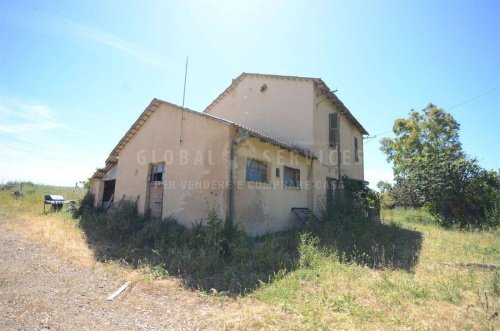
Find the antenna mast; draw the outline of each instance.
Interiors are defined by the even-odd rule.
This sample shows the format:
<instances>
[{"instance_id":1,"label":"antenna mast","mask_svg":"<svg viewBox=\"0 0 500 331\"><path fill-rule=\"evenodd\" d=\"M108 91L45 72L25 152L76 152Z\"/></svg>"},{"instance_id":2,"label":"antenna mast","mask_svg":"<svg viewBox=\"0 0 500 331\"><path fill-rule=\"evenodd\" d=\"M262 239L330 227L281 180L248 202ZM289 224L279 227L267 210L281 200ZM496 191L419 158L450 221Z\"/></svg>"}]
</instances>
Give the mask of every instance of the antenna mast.
<instances>
[{"instance_id":1,"label":"antenna mast","mask_svg":"<svg viewBox=\"0 0 500 331\"><path fill-rule=\"evenodd\" d=\"M185 99L186 85L187 79L188 63L188 57L186 57L185 75L184 83L183 96L182 106L184 109Z\"/></svg>"},{"instance_id":2,"label":"antenna mast","mask_svg":"<svg viewBox=\"0 0 500 331\"><path fill-rule=\"evenodd\" d=\"M183 143L182 134L183 130L184 114L185 97L186 87L187 78L188 64L188 57L186 57L185 75L184 80L183 96L182 101L181 121L180 130L180 137L179 144L181 144Z\"/></svg>"}]
</instances>

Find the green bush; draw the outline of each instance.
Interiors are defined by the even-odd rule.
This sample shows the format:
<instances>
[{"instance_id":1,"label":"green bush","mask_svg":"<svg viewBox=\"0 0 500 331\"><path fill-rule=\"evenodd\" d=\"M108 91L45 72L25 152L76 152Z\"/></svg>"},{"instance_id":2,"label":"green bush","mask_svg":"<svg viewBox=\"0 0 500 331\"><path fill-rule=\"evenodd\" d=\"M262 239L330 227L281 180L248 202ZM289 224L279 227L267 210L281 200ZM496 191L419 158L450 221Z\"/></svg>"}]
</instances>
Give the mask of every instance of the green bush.
<instances>
[{"instance_id":1,"label":"green bush","mask_svg":"<svg viewBox=\"0 0 500 331\"><path fill-rule=\"evenodd\" d=\"M476 159L468 157L462 148L459 138L460 125L451 114L430 103L423 111L411 111L408 118L395 120L393 128L394 138L382 138L381 143L381 150L387 155L387 160L393 164L393 171L395 175L395 184L389 191L397 206L419 208L423 206L430 212L441 225L449 227L458 227L462 229L495 227L499 227L500 177L497 172L483 169Z\"/></svg>"},{"instance_id":2,"label":"green bush","mask_svg":"<svg viewBox=\"0 0 500 331\"><path fill-rule=\"evenodd\" d=\"M245 232L237 228L226 228L213 208L208 209L205 221L196 223L190 229L180 225L173 219L152 219L139 216L134 204L124 201L111 213L105 214L101 211L92 209L83 209L79 223L96 249L102 250L97 255L106 259L115 258L135 266L145 265L152 270L152 276L156 278L161 270L165 270L164 274L181 276L187 286L209 291L213 288L220 292L227 292L231 294L243 294L258 287L261 280L269 282L280 269L290 269L294 267L297 254L297 237L295 232L279 236L270 234L257 239L249 237Z\"/></svg>"},{"instance_id":3,"label":"green bush","mask_svg":"<svg viewBox=\"0 0 500 331\"><path fill-rule=\"evenodd\" d=\"M339 188L335 193L335 197L329 201L327 198L326 205L322 208L326 209L321 213L324 215L323 219L328 222L337 223L340 227L343 222L348 221L352 218L368 218L368 209L372 208L378 211L380 210L380 198L378 193L368 187L366 183L361 181L350 178L347 176L343 176L340 182Z\"/></svg>"},{"instance_id":4,"label":"green bush","mask_svg":"<svg viewBox=\"0 0 500 331\"><path fill-rule=\"evenodd\" d=\"M209 208L205 219L188 228L180 225L173 219L150 219L137 214L135 204L124 201L119 208L105 214L101 211L85 209L80 217L80 226L84 229L91 244L97 251L96 256L105 260L110 258L125 262L134 267L144 266L151 271L151 277L156 278L165 275L180 276L186 286L210 292L214 289L219 293L228 293L234 295L244 294L254 290L263 282L269 282L291 270L298 268L317 268L323 256L340 256L344 261L364 264L373 267L405 267L413 261L410 253L403 248L417 239L407 235L398 227L393 228L368 221L364 213L356 211L349 216L346 208L344 218L321 222L309 222L300 230L265 235L257 238L251 238L241 229L225 226L213 208ZM393 249L400 252L401 257L394 256ZM359 203L356 196L352 194L354 203Z\"/></svg>"},{"instance_id":5,"label":"green bush","mask_svg":"<svg viewBox=\"0 0 500 331\"><path fill-rule=\"evenodd\" d=\"M144 218L138 215L136 205L132 202L126 201L122 201L117 209L107 214L89 207L82 207L80 204L80 226L85 230L90 230L93 235L107 239L121 241L127 241L131 239L135 232L139 231L143 226L144 222Z\"/></svg>"},{"instance_id":6,"label":"green bush","mask_svg":"<svg viewBox=\"0 0 500 331\"><path fill-rule=\"evenodd\" d=\"M88 191L87 192L84 196L79 202L79 207L74 210L73 215L74 218L78 218L85 211L92 211L94 208L95 197L93 193L92 193Z\"/></svg>"},{"instance_id":7,"label":"green bush","mask_svg":"<svg viewBox=\"0 0 500 331\"><path fill-rule=\"evenodd\" d=\"M319 243L319 239L306 232L306 233L301 234L300 238L299 253L299 259L298 264L300 268L315 268L319 266L320 262L321 255L320 251L318 247Z\"/></svg>"}]
</instances>

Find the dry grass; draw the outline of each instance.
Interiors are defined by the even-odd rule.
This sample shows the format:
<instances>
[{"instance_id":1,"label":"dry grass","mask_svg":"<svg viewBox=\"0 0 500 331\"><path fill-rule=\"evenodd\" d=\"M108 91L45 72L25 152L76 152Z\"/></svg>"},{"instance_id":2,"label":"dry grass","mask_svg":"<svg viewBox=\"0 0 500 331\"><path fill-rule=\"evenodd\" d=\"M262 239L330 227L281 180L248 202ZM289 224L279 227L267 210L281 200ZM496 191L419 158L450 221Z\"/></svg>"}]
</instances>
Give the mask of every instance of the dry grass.
<instances>
[{"instance_id":1,"label":"dry grass","mask_svg":"<svg viewBox=\"0 0 500 331\"><path fill-rule=\"evenodd\" d=\"M410 211L397 210L383 215L386 222L398 222L402 227L423 233L424 239L419 261L413 272L401 270L376 270L361 265L341 263L335 255L324 256L318 268L296 270L274 283L263 287L253 295L258 299L301 316L301 327L308 329L486 329L499 328L499 320L494 314L500 310L498 287L500 283L498 272L484 269L446 266L444 263L452 264L458 261L500 264L500 245L497 232L463 232L452 230L445 230L432 224L424 224L418 219L427 215ZM293 328L296 324L288 324L284 321L277 321L276 327Z\"/></svg>"},{"instance_id":2,"label":"dry grass","mask_svg":"<svg viewBox=\"0 0 500 331\"><path fill-rule=\"evenodd\" d=\"M24 185L23 190L23 196L17 198L10 192L21 188L17 185L9 191L0 191L0 217L13 220L7 224L7 230L12 230L20 233L33 242L42 243L58 254L67 258L74 263L89 266L94 262L93 253L86 245L82 245L85 241L84 234L79 230L77 222L71 218L69 214L64 212L48 212L44 215L43 200L44 194L60 194L69 200L79 200L83 195L83 191L74 189L35 185Z\"/></svg>"},{"instance_id":3,"label":"dry grass","mask_svg":"<svg viewBox=\"0 0 500 331\"><path fill-rule=\"evenodd\" d=\"M103 263L108 270L120 277L139 281L144 289L150 291L167 290L178 294L180 300L196 309L197 300L209 300L214 307L219 307L219 313L207 315L220 329L312 329L316 330L337 329L448 329L492 330L500 327L499 317L494 317L495 312L500 312L500 280L499 271L445 265L458 262L500 264L500 243L497 231L481 232L468 232L442 229L427 221L427 215L419 212L397 210L383 213L385 223L395 222L399 227L422 233L423 241L418 263L411 272L399 269L375 269L355 263L343 263L335 253L321 254L319 262L313 268L299 268L291 272L278 275L273 283L264 285L252 294L244 298L233 299L215 294L209 295L183 289L176 278L156 279L151 269L132 270L117 262ZM87 247L85 237L76 222L63 213L43 215L39 198L15 199L4 192L0 192L0 218L16 219L8 223L9 229L23 234L32 241L40 243L77 264L88 267L96 264L91 250Z\"/></svg>"},{"instance_id":4,"label":"dry grass","mask_svg":"<svg viewBox=\"0 0 500 331\"><path fill-rule=\"evenodd\" d=\"M6 229L21 233L30 241L45 245L58 255L66 258L73 263L88 267L94 265L94 259L93 252L84 244L85 240L83 233L79 229L76 222L70 219L66 219L58 215L41 216L33 216L21 215L14 220L8 223Z\"/></svg>"},{"instance_id":5,"label":"dry grass","mask_svg":"<svg viewBox=\"0 0 500 331\"><path fill-rule=\"evenodd\" d=\"M208 295L203 292L186 290L178 278L170 277L157 277L151 268L145 266L139 269L130 268L126 263L112 260L103 262L96 261L93 252L88 246L84 233L78 225L78 221L71 218L70 214L65 212L53 212L43 213L42 197L45 193L62 194L68 199L80 199L83 193L64 188L42 187L35 186L35 191L18 198L14 197L10 192L0 191L0 218L9 220L0 230L13 231L30 241L45 247L72 265L87 268L102 268L109 274L117 278L134 281L135 286L144 291L154 293L167 293L171 296L175 297L177 302L188 310L198 311L200 302L209 302L214 311L207 311L205 318L207 323L212 324L218 329L238 329L242 330L253 329L267 329L270 324L275 324L277 320L291 319L286 313L252 298L233 298L216 294ZM268 322L269 317L262 317L271 311L275 311L271 316L273 323Z\"/></svg>"}]
</instances>

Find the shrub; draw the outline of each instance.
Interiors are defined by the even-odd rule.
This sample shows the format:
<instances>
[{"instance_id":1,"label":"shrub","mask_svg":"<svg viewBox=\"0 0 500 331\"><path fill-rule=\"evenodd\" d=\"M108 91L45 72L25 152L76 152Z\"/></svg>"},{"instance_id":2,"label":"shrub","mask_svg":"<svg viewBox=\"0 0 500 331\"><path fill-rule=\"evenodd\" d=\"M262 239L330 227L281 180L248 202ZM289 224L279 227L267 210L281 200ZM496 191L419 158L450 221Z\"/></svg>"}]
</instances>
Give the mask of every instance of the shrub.
<instances>
[{"instance_id":1,"label":"shrub","mask_svg":"<svg viewBox=\"0 0 500 331\"><path fill-rule=\"evenodd\" d=\"M371 212L372 216L380 212L380 198L378 193L368 187L366 183L358 180L352 179L346 176L343 176L340 182L339 190L335 192L335 198L330 200L328 198L325 206L320 205L320 209L325 209L321 214L325 215L324 220L342 225L342 223L347 222L352 218L362 218L367 219Z\"/></svg>"},{"instance_id":2,"label":"shrub","mask_svg":"<svg viewBox=\"0 0 500 331\"><path fill-rule=\"evenodd\" d=\"M488 171L480 167L477 160L473 158L469 158L463 150L459 138L460 125L450 114L430 103L422 112L411 111L408 118L395 120L393 128L394 138L382 138L381 143L381 150L387 155L387 160L393 164L393 171L395 175L395 185L389 190L397 206L412 207L425 207L437 220L442 226L456 226L463 229L471 227L478 228L491 227L499 225L498 207L500 199L499 185L500 181L499 174L494 171Z\"/></svg>"},{"instance_id":3,"label":"shrub","mask_svg":"<svg viewBox=\"0 0 500 331\"><path fill-rule=\"evenodd\" d=\"M152 219L145 219L143 225L134 235L133 241L137 247L148 247L153 248L156 250L162 250L168 247L176 247L181 245L186 235L186 229L178 224L175 219L170 218L166 219L159 219L156 218Z\"/></svg>"},{"instance_id":4,"label":"shrub","mask_svg":"<svg viewBox=\"0 0 500 331\"><path fill-rule=\"evenodd\" d=\"M478 164L476 160L460 159L452 162L446 160L441 164L437 164L427 171L429 178L422 174L421 183L423 187L427 187L423 192L425 199L425 207L436 219L442 226L457 226L463 229L468 227L483 228L499 226L498 208L500 201L500 177L496 172L483 170Z\"/></svg>"},{"instance_id":5,"label":"shrub","mask_svg":"<svg viewBox=\"0 0 500 331\"><path fill-rule=\"evenodd\" d=\"M83 204L80 205L80 226L86 231L90 231L93 235L100 236L107 239L122 241L130 240L133 235L142 228L144 222L144 218L138 215L135 203L128 201L122 201L119 206L111 213L105 214L93 208L88 207Z\"/></svg>"},{"instance_id":6,"label":"shrub","mask_svg":"<svg viewBox=\"0 0 500 331\"><path fill-rule=\"evenodd\" d=\"M395 206L395 200L391 194L390 192L382 192L384 193L380 193L380 200L381 208L386 209L393 209Z\"/></svg>"},{"instance_id":7,"label":"shrub","mask_svg":"<svg viewBox=\"0 0 500 331\"><path fill-rule=\"evenodd\" d=\"M398 262L391 265L392 248L402 252L400 260L412 261L401 248L401 244L383 236L387 228L380 224L368 221L362 212L358 218L352 215L333 221L319 222L308 222L302 231L296 230L283 233L268 234L257 238L251 238L241 229L225 226L213 208L209 208L205 219L188 228L178 224L175 219L150 219L138 215L135 204L124 202L112 213L105 214L93 209L85 210L80 218L80 226L87 232L87 237L98 251L96 256L105 259L113 258L128 263L134 267L144 266L150 271L153 278L160 277L165 274L181 277L186 286L210 292L213 288L219 293L223 292L235 295L244 294L257 288L263 282L269 282L291 270L298 268L314 269L318 267L325 256L337 257L337 250L344 260L377 267L394 266L398 267ZM388 237L401 237L400 228L394 228ZM403 242L408 243L415 239L406 236Z\"/></svg>"},{"instance_id":8,"label":"shrub","mask_svg":"<svg viewBox=\"0 0 500 331\"><path fill-rule=\"evenodd\" d=\"M299 259L298 263L301 268L316 268L320 262L321 254L318 247L319 243L319 239L306 232L300 235L299 254Z\"/></svg>"},{"instance_id":9,"label":"shrub","mask_svg":"<svg viewBox=\"0 0 500 331\"><path fill-rule=\"evenodd\" d=\"M145 264L155 278L161 274L180 275L187 286L209 291L213 288L220 292L227 291L232 294L243 294L258 287L261 280L269 281L281 269L290 269L295 267L297 241L295 233L280 235L267 235L259 239L253 239L240 229L226 227L213 208L208 208L205 222L199 222L188 228L180 225L173 219L150 219L138 215L134 203L124 202L111 213L105 214L101 211L86 208L80 217L80 225L94 243L104 242L95 246L102 251L95 255L105 258L118 258L136 267Z\"/></svg>"},{"instance_id":10,"label":"shrub","mask_svg":"<svg viewBox=\"0 0 500 331\"><path fill-rule=\"evenodd\" d=\"M74 218L78 218L85 211L89 211L94 209L95 198L94 194L88 191L84 196L79 202L79 207L74 210L72 214Z\"/></svg>"}]
</instances>

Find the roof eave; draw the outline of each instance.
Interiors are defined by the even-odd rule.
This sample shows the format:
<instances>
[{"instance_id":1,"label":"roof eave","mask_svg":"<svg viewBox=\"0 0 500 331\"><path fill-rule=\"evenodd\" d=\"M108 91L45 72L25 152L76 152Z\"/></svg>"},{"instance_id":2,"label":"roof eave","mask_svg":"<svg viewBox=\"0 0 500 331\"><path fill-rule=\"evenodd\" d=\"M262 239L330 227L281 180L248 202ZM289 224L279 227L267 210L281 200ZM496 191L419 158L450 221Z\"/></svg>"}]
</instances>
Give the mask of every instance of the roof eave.
<instances>
[{"instance_id":1,"label":"roof eave","mask_svg":"<svg viewBox=\"0 0 500 331\"><path fill-rule=\"evenodd\" d=\"M240 125L235 124L236 130L242 130L248 133L249 136L260 140L271 145L281 148L308 158L313 158L312 152L308 150L276 139L265 135L256 131Z\"/></svg>"},{"instance_id":2,"label":"roof eave","mask_svg":"<svg viewBox=\"0 0 500 331\"><path fill-rule=\"evenodd\" d=\"M339 107L340 112L344 114L359 131L364 135L370 135L367 131L361 124L354 116L344 104L327 85L322 79L316 79L315 82L321 90L323 89L327 97L331 102Z\"/></svg>"}]
</instances>

